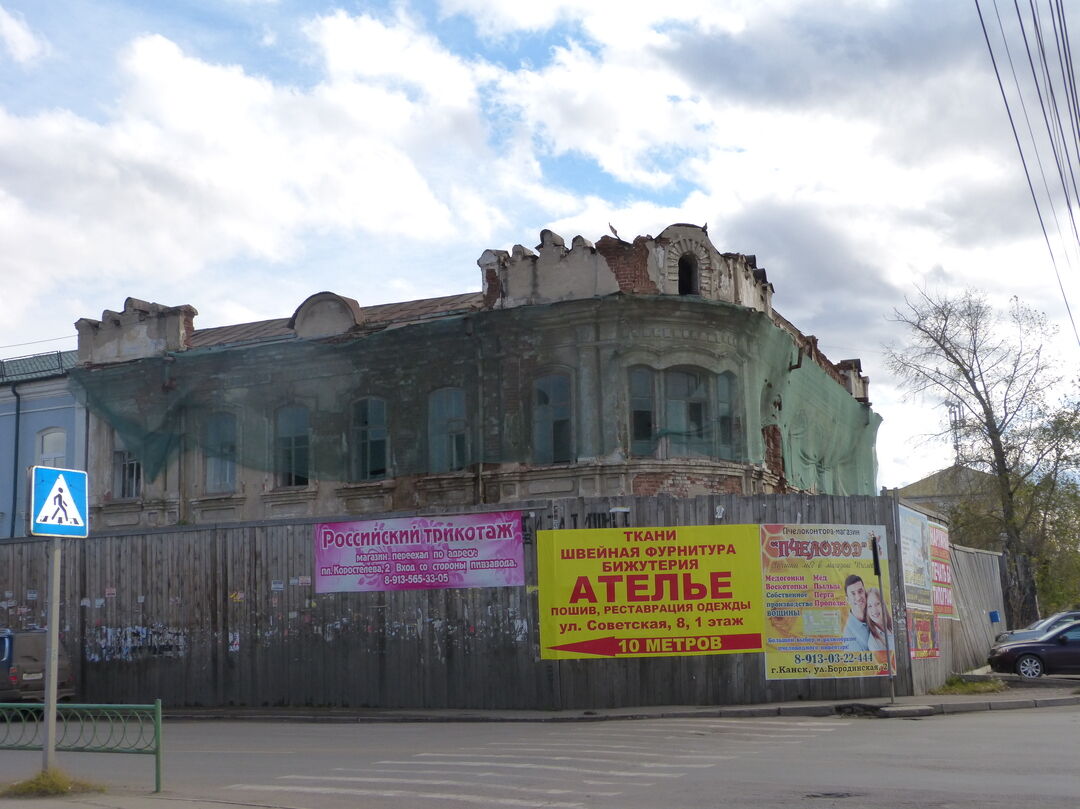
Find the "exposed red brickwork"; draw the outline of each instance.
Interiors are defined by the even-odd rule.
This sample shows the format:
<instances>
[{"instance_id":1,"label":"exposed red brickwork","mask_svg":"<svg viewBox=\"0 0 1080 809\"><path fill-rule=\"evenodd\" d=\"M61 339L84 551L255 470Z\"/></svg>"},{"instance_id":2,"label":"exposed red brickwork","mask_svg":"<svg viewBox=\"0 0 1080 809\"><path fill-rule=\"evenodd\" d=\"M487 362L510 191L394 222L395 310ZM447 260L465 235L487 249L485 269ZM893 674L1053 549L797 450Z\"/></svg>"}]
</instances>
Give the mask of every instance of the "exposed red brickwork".
<instances>
[{"instance_id":1,"label":"exposed red brickwork","mask_svg":"<svg viewBox=\"0 0 1080 809\"><path fill-rule=\"evenodd\" d=\"M777 425L767 425L762 430L765 447L765 461L767 469L778 477L777 490L779 494L787 489L781 431Z\"/></svg>"},{"instance_id":2,"label":"exposed red brickwork","mask_svg":"<svg viewBox=\"0 0 1080 809\"><path fill-rule=\"evenodd\" d=\"M715 476L693 475L674 472L672 473L642 473L634 476L632 482L632 494L636 496L650 496L660 494L669 494L678 497L691 497L704 491L712 493L743 494L743 476Z\"/></svg>"},{"instance_id":3,"label":"exposed red brickwork","mask_svg":"<svg viewBox=\"0 0 1080 809\"><path fill-rule=\"evenodd\" d=\"M596 249L607 261L618 282L621 292L630 293L659 294L660 290L649 277L647 269L648 247L646 237L638 236L632 244L609 236L604 236L596 243Z\"/></svg>"},{"instance_id":4,"label":"exposed red brickwork","mask_svg":"<svg viewBox=\"0 0 1080 809\"><path fill-rule=\"evenodd\" d=\"M496 268L489 267L485 270L484 287L484 294L482 306L485 309L491 309L501 296L502 292L501 287L501 283Z\"/></svg>"}]
</instances>

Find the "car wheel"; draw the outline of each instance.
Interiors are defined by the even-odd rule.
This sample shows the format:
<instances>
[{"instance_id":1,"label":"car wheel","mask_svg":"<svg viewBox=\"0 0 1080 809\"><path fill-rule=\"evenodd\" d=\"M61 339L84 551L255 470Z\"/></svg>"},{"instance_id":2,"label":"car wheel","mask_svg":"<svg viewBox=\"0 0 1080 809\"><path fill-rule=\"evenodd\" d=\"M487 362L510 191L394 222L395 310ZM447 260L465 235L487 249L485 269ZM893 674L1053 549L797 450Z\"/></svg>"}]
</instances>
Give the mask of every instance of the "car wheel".
<instances>
[{"instance_id":1,"label":"car wheel","mask_svg":"<svg viewBox=\"0 0 1080 809\"><path fill-rule=\"evenodd\" d=\"M1036 679L1042 676L1044 672L1044 668L1041 659L1034 655L1027 654L1020 657L1017 661L1015 667L1017 674L1025 679Z\"/></svg>"}]
</instances>

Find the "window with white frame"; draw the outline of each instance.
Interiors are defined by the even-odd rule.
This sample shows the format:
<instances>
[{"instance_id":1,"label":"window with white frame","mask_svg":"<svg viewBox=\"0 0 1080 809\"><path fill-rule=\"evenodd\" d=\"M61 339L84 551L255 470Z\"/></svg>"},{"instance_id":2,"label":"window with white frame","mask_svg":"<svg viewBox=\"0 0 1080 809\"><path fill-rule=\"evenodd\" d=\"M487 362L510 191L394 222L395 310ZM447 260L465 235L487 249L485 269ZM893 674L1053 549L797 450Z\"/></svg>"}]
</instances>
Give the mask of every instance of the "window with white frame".
<instances>
[{"instance_id":1,"label":"window with white frame","mask_svg":"<svg viewBox=\"0 0 1080 809\"><path fill-rule=\"evenodd\" d=\"M40 466L59 468L67 468L68 464L67 457L67 432L61 428L48 428L38 433L37 442L36 463Z\"/></svg>"},{"instance_id":2,"label":"window with white frame","mask_svg":"<svg viewBox=\"0 0 1080 809\"><path fill-rule=\"evenodd\" d=\"M352 479L359 481L383 479L387 476L388 456L388 438L386 404L382 398L368 397L354 403L352 415Z\"/></svg>"},{"instance_id":3,"label":"window with white frame","mask_svg":"<svg viewBox=\"0 0 1080 809\"><path fill-rule=\"evenodd\" d=\"M429 397L428 422L429 456L430 471L436 474L464 469L468 465L465 402L464 390L457 388L444 388L432 392Z\"/></svg>"},{"instance_id":4,"label":"window with white frame","mask_svg":"<svg viewBox=\"0 0 1080 809\"><path fill-rule=\"evenodd\" d=\"M279 409L275 415L275 478L278 487L295 487L308 485L310 469L309 446L309 416L307 408L300 406L287 406Z\"/></svg>"},{"instance_id":5,"label":"window with white frame","mask_svg":"<svg viewBox=\"0 0 1080 809\"><path fill-rule=\"evenodd\" d=\"M236 491L237 439L237 419L235 414L223 411L211 413L206 420L204 430L205 490L210 493L226 493Z\"/></svg>"},{"instance_id":6,"label":"window with white frame","mask_svg":"<svg viewBox=\"0 0 1080 809\"><path fill-rule=\"evenodd\" d=\"M573 460L571 408L571 386L569 374L556 373L543 376L535 380L533 387L533 455L535 464L567 463Z\"/></svg>"},{"instance_id":7,"label":"window with white frame","mask_svg":"<svg viewBox=\"0 0 1080 809\"><path fill-rule=\"evenodd\" d=\"M137 456L127 446L119 433L114 432L113 441L113 496L120 499L132 499L141 496L142 478L142 472L141 463Z\"/></svg>"}]
</instances>

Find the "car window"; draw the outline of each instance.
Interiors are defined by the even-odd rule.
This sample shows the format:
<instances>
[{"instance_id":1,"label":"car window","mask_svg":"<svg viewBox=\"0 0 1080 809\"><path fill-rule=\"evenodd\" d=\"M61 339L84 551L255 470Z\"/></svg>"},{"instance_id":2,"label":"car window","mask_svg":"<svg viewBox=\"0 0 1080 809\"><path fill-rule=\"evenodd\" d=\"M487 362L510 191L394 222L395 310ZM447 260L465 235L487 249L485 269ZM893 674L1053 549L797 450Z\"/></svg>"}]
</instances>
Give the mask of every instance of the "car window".
<instances>
[{"instance_id":1,"label":"car window","mask_svg":"<svg viewBox=\"0 0 1080 809\"><path fill-rule=\"evenodd\" d=\"M9 664L11 653L12 642L10 636L0 637L0 663L5 664Z\"/></svg>"},{"instance_id":2,"label":"car window","mask_svg":"<svg viewBox=\"0 0 1080 809\"><path fill-rule=\"evenodd\" d=\"M1080 626L1074 626L1061 633L1061 636L1066 638L1071 642L1080 641Z\"/></svg>"}]
</instances>

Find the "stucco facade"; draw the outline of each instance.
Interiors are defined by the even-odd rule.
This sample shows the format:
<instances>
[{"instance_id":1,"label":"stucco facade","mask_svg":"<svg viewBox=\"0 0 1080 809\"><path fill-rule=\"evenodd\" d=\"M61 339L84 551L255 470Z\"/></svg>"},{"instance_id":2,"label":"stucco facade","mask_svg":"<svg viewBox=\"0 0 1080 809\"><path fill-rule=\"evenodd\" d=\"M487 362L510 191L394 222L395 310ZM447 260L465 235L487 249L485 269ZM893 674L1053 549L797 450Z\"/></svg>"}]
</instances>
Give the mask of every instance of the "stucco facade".
<instances>
[{"instance_id":1,"label":"stucco facade","mask_svg":"<svg viewBox=\"0 0 1080 809\"><path fill-rule=\"evenodd\" d=\"M480 258L481 292L369 307L328 291L308 297L290 318L199 330L193 306L163 306L129 298L122 311L78 321L80 366L72 373L90 410L89 460L93 525L108 528L291 517L363 514L572 496L780 492L794 490L841 494L875 493L874 439L880 419L869 407L868 382L857 359L834 364L772 307L773 288L752 256L718 253L702 227L674 224L657 237L573 239L571 244L545 230L536 249L486 250Z\"/></svg>"}]
</instances>

